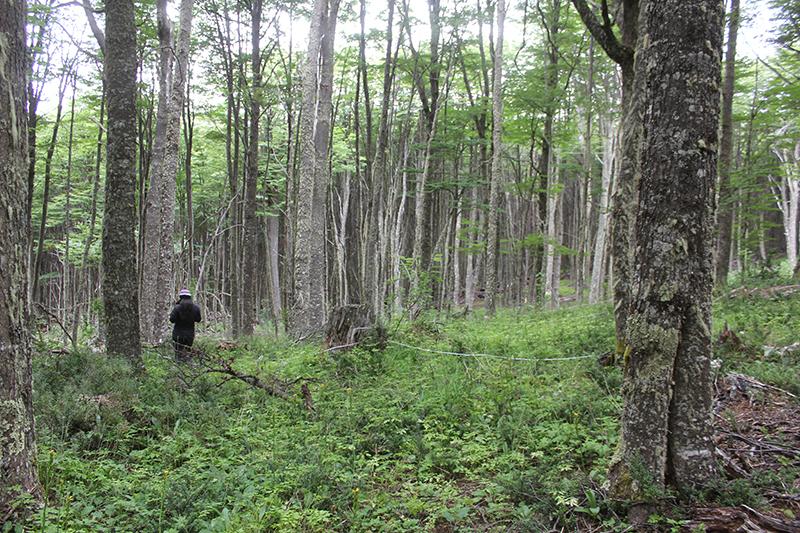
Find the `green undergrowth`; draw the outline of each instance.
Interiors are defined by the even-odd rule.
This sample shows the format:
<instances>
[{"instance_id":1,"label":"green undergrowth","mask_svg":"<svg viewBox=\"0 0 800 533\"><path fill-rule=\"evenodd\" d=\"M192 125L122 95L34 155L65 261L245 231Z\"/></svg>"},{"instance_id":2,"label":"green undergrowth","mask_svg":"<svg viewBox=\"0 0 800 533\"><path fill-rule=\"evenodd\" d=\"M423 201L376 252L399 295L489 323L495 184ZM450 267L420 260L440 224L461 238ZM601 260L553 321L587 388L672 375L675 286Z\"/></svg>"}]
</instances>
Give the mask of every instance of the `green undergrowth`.
<instances>
[{"instance_id":1,"label":"green undergrowth","mask_svg":"<svg viewBox=\"0 0 800 533\"><path fill-rule=\"evenodd\" d=\"M607 531L625 528L619 508L602 498L607 466L618 439L621 369L599 366L596 357L614 347L613 314L609 305L571 307L557 311L507 310L488 320L481 316L450 318L429 314L412 323L392 324L387 349L366 348L326 353L316 346L257 336L220 355L233 358L238 369L257 375L307 379L316 412L306 411L301 398L277 399L237 381L224 382L219 375L202 375L193 380L177 374L168 351L145 353L146 375L137 377L125 362L85 350L63 355L42 353L34 362L40 476L48 501L25 528L34 531L281 531L519 531L580 530L584 524ZM748 346L794 343L800 298L781 300L728 300L717 303L715 332L725 320ZM797 354L787 361L765 358L754 347L752 353L726 353L724 366L791 390L798 389ZM217 350L215 343L199 341L209 353ZM416 347L461 355L422 352ZM551 362L544 359L592 356Z\"/></svg>"}]
</instances>

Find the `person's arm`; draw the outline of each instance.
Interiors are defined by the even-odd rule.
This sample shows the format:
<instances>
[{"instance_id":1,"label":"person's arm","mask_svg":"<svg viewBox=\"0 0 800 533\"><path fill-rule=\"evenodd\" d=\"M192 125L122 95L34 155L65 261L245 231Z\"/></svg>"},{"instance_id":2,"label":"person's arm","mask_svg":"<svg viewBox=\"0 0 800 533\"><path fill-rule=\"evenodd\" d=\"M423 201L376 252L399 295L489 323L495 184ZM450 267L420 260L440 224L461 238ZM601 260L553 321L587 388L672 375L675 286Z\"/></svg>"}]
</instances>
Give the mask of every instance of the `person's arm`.
<instances>
[{"instance_id":1,"label":"person's arm","mask_svg":"<svg viewBox=\"0 0 800 533\"><path fill-rule=\"evenodd\" d=\"M177 306L174 306L172 311L171 312L169 319L171 323L175 323L177 319Z\"/></svg>"}]
</instances>

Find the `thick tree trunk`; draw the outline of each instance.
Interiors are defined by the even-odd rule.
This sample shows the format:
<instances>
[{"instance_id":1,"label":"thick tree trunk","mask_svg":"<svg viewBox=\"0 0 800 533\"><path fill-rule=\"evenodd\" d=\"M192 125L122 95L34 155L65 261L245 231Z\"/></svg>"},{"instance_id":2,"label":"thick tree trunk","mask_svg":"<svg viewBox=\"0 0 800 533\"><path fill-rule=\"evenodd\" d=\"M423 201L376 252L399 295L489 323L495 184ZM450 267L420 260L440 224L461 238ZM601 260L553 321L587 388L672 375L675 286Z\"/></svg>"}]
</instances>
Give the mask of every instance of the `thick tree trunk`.
<instances>
[{"instance_id":1,"label":"thick tree trunk","mask_svg":"<svg viewBox=\"0 0 800 533\"><path fill-rule=\"evenodd\" d=\"M636 62L644 106L639 207L636 226L636 280L628 323L623 392L624 401L620 446L612 462L610 478L614 495L628 499L641 498L648 486L663 487L666 483L682 491L709 481L714 471L711 417L712 385L710 369L711 349L711 292L713 281L713 226L719 114L719 92L723 14L721 0L652 0L644 3L641 15L642 36Z\"/></svg>"},{"instance_id":2,"label":"thick tree trunk","mask_svg":"<svg viewBox=\"0 0 800 533\"><path fill-rule=\"evenodd\" d=\"M28 131L25 111L26 89L25 17L26 9L24 0L5 3L0 21L0 92L4 97L0 99L0 203L5 211L0 228L0 247L2 251L0 276L0 388L0 516L9 516L12 502L25 491L38 499L39 489L35 465L36 451L34 433L31 363L31 345L28 292L28 242L30 231L27 206Z\"/></svg>"},{"instance_id":3,"label":"thick tree trunk","mask_svg":"<svg viewBox=\"0 0 800 533\"><path fill-rule=\"evenodd\" d=\"M108 135L102 257L104 317L107 351L129 357L137 368L141 366L135 229L136 225L135 193L136 173L136 32L133 0L119 0L106 5L106 44L105 71L108 99Z\"/></svg>"},{"instance_id":4,"label":"thick tree trunk","mask_svg":"<svg viewBox=\"0 0 800 533\"><path fill-rule=\"evenodd\" d=\"M150 181L146 197L143 248L141 261L142 277L140 288L140 324L142 340L151 344L157 344L160 335L155 325L165 319L158 315L164 315L166 311L159 312L159 302L167 288L159 286L161 253L161 219L164 208L165 180L164 166L167 148L167 133L170 110L170 90L173 66L172 33L172 25L167 13L167 0L157 0L157 22L159 42L159 90L156 127L148 173Z\"/></svg>"},{"instance_id":5,"label":"thick tree trunk","mask_svg":"<svg viewBox=\"0 0 800 533\"><path fill-rule=\"evenodd\" d=\"M720 201L719 205L718 224L719 234L717 244L716 269L716 282L725 285L729 270L733 221L733 208L734 196L730 184L730 177L732 161L733 124L732 111L734 93L736 49L739 22L740 6L740 0L731 0L731 8L729 22L727 49L726 53L724 83L722 93L722 117L719 159L719 193Z\"/></svg>"},{"instance_id":6,"label":"thick tree trunk","mask_svg":"<svg viewBox=\"0 0 800 533\"><path fill-rule=\"evenodd\" d=\"M311 21L307 62L304 70L303 89L303 107L300 125L301 153L297 201L297 231L294 275L295 279L295 297L289 326L294 337L302 338L322 333L325 326L325 233L326 193L328 182L328 153L331 113L333 41L339 4L338 0L315 0Z\"/></svg>"},{"instance_id":7,"label":"thick tree trunk","mask_svg":"<svg viewBox=\"0 0 800 533\"><path fill-rule=\"evenodd\" d=\"M505 0L497 0L496 10L497 24L497 32L494 58L492 100L493 104L492 165L489 204L486 279L486 312L491 315L495 314L498 271L498 211L499 195L502 177L502 136L503 118L502 85L503 35L506 12Z\"/></svg>"}]
</instances>

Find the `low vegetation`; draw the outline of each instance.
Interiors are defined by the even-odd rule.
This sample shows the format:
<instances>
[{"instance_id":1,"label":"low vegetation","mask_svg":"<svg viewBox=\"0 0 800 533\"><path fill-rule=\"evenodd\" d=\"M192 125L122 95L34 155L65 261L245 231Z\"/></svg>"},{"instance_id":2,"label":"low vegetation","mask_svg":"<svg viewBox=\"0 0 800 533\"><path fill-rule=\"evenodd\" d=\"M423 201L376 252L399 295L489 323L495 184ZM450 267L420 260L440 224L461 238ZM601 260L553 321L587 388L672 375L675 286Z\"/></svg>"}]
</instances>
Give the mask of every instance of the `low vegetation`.
<instances>
[{"instance_id":1,"label":"low vegetation","mask_svg":"<svg viewBox=\"0 0 800 533\"><path fill-rule=\"evenodd\" d=\"M317 346L264 336L233 345L204 338L201 349L231 359L239 370L256 375L306 380L314 402L310 411L300 395L284 401L237 380L174 364L167 349L146 352L146 374L135 376L127 362L83 349L72 353L51 352L42 344L34 363L40 476L47 503L25 527L33 531L476 531L623 530L626 526L625 503L607 500L604 489L606 469L618 439L621 368L600 365L600 356L614 348L612 309L607 305L571 307L552 312L523 309L502 312L492 319L425 314L413 323L392 324L386 349L366 345L351 350L324 352ZM715 307L715 337L727 330L717 347L719 386L731 372L748 375L785 399L784 406L797 410L800 391L800 351L790 349L800 328L800 296L789 291L762 292L750 290L718 298ZM701 495L657 495L668 503L649 519L654 530L678 530L694 518L693 510L745 505L757 512L791 521L797 509L798 458L779 454L767 469L754 466L747 479L727 479ZM796 451L798 434L769 434L771 425L759 426L763 437ZM723 407L718 415L729 434L738 431L736 415ZM4 532L24 527L7 524ZM770 495L786 495L782 504Z\"/></svg>"}]
</instances>

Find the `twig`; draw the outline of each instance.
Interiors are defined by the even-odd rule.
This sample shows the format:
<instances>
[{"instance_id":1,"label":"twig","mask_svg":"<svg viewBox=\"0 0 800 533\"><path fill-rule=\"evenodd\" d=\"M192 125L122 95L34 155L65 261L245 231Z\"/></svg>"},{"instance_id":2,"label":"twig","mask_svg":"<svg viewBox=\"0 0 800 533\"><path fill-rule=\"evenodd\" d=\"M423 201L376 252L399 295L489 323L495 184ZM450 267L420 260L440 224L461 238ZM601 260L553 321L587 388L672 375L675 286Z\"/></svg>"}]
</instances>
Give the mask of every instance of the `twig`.
<instances>
[{"instance_id":1,"label":"twig","mask_svg":"<svg viewBox=\"0 0 800 533\"><path fill-rule=\"evenodd\" d=\"M73 337L65 327L58 317L47 309L41 302L37 302L37 306L46 314L53 319L62 330L65 334L69 340L71 344L74 344Z\"/></svg>"}]
</instances>

